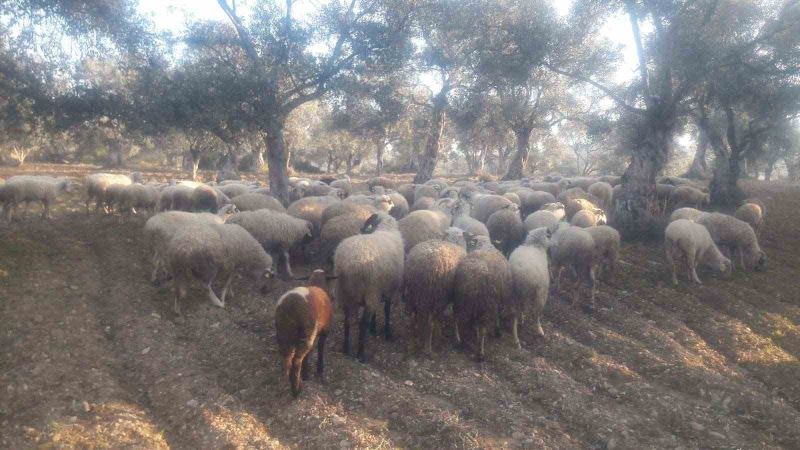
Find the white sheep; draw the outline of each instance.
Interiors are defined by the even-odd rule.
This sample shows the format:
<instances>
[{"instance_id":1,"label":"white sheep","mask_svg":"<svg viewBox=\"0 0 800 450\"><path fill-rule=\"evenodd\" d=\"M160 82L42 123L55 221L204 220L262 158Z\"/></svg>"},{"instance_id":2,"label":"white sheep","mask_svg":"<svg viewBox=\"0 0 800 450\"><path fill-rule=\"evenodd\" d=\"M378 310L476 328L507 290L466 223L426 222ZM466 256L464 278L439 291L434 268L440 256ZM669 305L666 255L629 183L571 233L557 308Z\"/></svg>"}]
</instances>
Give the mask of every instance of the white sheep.
<instances>
[{"instance_id":1,"label":"white sheep","mask_svg":"<svg viewBox=\"0 0 800 450\"><path fill-rule=\"evenodd\" d=\"M499 195L475 194L470 197L471 205L471 213L472 217L485 224L491 214L501 209L508 207L512 202L508 199Z\"/></svg>"},{"instance_id":2,"label":"white sheep","mask_svg":"<svg viewBox=\"0 0 800 450\"><path fill-rule=\"evenodd\" d=\"M518 322L528 303L533 306L534 328L534 333L539 336L544 336L541 324L541 315L547 300L550 280L547 255L551 233L549 228L542 227L532 230L528 233L524 242L512 252L509 258L509 262L512 278L512 294L510 303L513 307L514 311L512 330L514 341L520 349L521 345L518 335Z\"/></svg>"},{"instance_id":3,"label":"white sheep","mask_svg":"<svg viewBox=\"0 0 800 450\"><path fill-rule=\"evenodd\" d=\"M95 211L98 212L101 206L105 205L105 192L107 187L113 184L118 184L127 185L141 181L141 173L135 172L129 175L104 173L97 173L91 174L85 177L84 182L87 191L86 208L88 213L91 200L95 200Z\"/></svg>"},{"instance_id":4,"label":"white sheep","mask_svg":"<svg viewBox=\"0 0 800 450\"><path fill-rule=\"evenodd\" d=\"M682 185L675 188L670 195L670 202L673 208L678 208L688 206L699 208L703 205L706 205L710 203L710 196L704 192L691 186L686 185Z\"/></svg>"},{"instance_id":5,"label":"white sheep","mask_svg":"<svg viewBox=\"0 0 800 450\"><path fill-rule=\"evenodd\" d=\"M387 338L391 337L391 301L399 296L402 285L405 254L402 235L399 230L397 220L385 213L377 213L370 217L365 223L361 234L347 238L340 243L334 254L334 274L338 279L336 285L336 299L342 306L344 313L344 336L343 347L344 353L349 354L350 342L350 320L352 314L357 314L359 307L363 309L359 325L358 359L366 363L366 351L367 327L382 299L384 303L384 333Z\"/></svg>"},{"instance_id":6,"label":"white sheep","mask_svg":"<svg viewBox=\"0 0 800 450\"><path fill-rule=\"evenodd\" d=\"M414 246L419 243L432 239L444 239L445 230L450 226L450 218L443 212L438 210L434 211L430 210L421 210L417 211L413 211L402 219L398 221L398 227L402 235L405 246L405 251L409 251Z\"/></svg>"},{"instance_id":7,"label":"white sheep","mask_svg":"<svg viewBox=\"0 0 800 450\"><path fill-rule=\"evenodd\" d=\"M592 227L598 225L602 225L606 223L606 217L605 212L601 209L589 210L583 209L575 213L570 220L570 224L583 228Z\"/></svg>"},{"instance_id":8,"label":"white sheep","mask_svg":"<svg viewBox=\"0 0 800 450\"><path fill-rule=\"evenodd\" d=\"M32 176L24 175L22 176L14 176L8 179L3 186L3 213L6 220L11 221L17 206L21 203L25 203L25 214L30 202L41 202L43 206L42 218L46 220L49 216L49 208L56 198L60 193L71 189L71 181L63 177L59 179L46 176Z\"/></svg>"},{"instance_id":9,"label":"white sheep","mask_svg":"<svg viewBox=\"0 0 800 450\"><path fill-rule=\"evenodd\" d=\"M489 231L485 224L470 216L471 206L467 201L459 200L455 204L451 210L451 214L453 218L452 223L453 226L461 229L475 235L490 236Z\"/></svg>"},{"instance_id":10,"label":"white sheep","mask_svg":"<svg viewBox=\"0 0 800 450\"><path fill-rule=\"evenodd\" d=\"M595 287L596 281L593 264L595 244L590 234L582 228L565 224L558 228L552 237L550 251L556 282L556 289L560 289L560 277L564 268L570 267L577 276L573 297L573 304L577 304L579 300L582 281L589 281L591 291L589 308L594 310L595 302Z\"/></svg>"},{"instance_id":11,"label":"white sheep","mask_svg":"<svg viewBox=\"0 0 800 450\"><path fill-rule=\"evenodd\" d=\"M560 220L550 211L544 210L540 210L532 213L527 216L524 221L524 225L527 232L528 232L537 228L545 227L553 231L555 230Z\"/></svg>"},{"instance_id":12,"label":"white sheep","mask_svg":"<svg viewBox=\"0 0 800 450\"><path fill-rule=\"evenodd\" d=\"M748 202L741 205L735 212L734 216L738 219L748 223L753 229L757 237L760 236L764 222L765 212L763 206L757 203L752 203Z\"/></svg>"},{"instance_id":13,"label":"white sheep","mask_svg":"<svg viewBox=\"0 0 800 450\"><path fill-rule=\"evenodd\" d=\"M593 261L596 276L600 276L601 272L606 272L608 275L613 277L616 273L618 263L621 244L621 238L619 232L615 229L606 225L601 225L584 228L591 236L595 244Z\"/></svg>"},{"instance_id":14,"label":"white sheep","mask_svg":"<svg viewBox=\"0 0 800 450\"><path fill-rule=\"evenodd\" d=\"M669 223L680 219L686 219L692 221L696 221L704 212L700 210L694 208L688 207L682 207L684 208L679 208L672 212L670 216Z\"/></svg>"},{"instance_id":15,"label":"white sheep","mask_svg":"<svg viewBox=\"0 0 800 450\"><path fill-rule=\"evenodd\" d=\"M155 186L149 185L143 185L138 183L134 183L129 185L124 186L120 194L119 205L120 211L132 214L137 214L137 210L146 210L151 213L155 212L159 196L159 192Z\"/></svg>"},{"instance_id":16,"label":"white sheep","mask_svg":"<svg viewBox=\"0 0 800 450\"><path fill-rule=\"evenodd\" d=\"M704 226L685 219L678 219L668 225L665 231L665 244L666 258L672 269L672 282L677 285L677 262L682 259L686 260L689 280L702 284L696 272L697 265L701 263L714 268L723 274L731 271L731 263L729 259L722 255L712 239L710 234Z\"/></svg>"},{"instance_id":17,"label":"white sheep","mask_svg":"<svg viewBox=\"0 0 800 450\"><path fill-rule=\"evenodd\" d=\"M311 222L313 226L314 235L319 235L321 228L321 220L322 214L327 207L340 201L340 198L329 196L314 196L302 198L291 203L287 209L288 214L297 218Z\"/></svg>"},{"instance_id":18,"label":"white sheep","mask_svg":"<svg viewBox=\"0 0 800 450\"><path fill-rule=\"evenodd\" d=\"M766 256L758 244L758 240L752 227L747 223L732 216L719 213L705 213L698 218L696 222L706 227L715 243L722 248L727 248L732 256L737 256L743 269L753 268L760 271L766 264Z\"/></svg>"},{"instance_id":19,"label":"white sheep","mask_svg":"<svg viewBox=\"0 0 800 450\"><path fill-rule=\"evenodd\" d=\"M269 195L252 192L248 192L231 198L231 202L241 211L252 211L260 209L270 209L279 212L286 212L286 210L282 204L276 199Z\"/></svg>"},{"instance_id":20,"label":"white sheep","mask_svg":"<svg viewBox=\"0 0 800 450\"><path fill-rule=\"evenodd\" d=\"M254 211L245 211L234 214L227 219L226 223L238 224L251 233L256 240L268 251L277 253L278 272L285 277L293 277L289 254L289 250L301 244L309 243L313 235L313 226L309 221L293 217L285 213L278 212L268 209L262 209Z\"/></svg>"},{"instance_id":21,"label":"white sheep","mask_svg":"<svg viewBox=\"0 0 800 450\"><path fill-rule=\"evenodd\" d=\"M588 188L588 192L598 198L601 202L599 206L603 208L610 208L613 204L613 187L607 182L600 181L590 185Z\"/></svg>"}]
</instances>

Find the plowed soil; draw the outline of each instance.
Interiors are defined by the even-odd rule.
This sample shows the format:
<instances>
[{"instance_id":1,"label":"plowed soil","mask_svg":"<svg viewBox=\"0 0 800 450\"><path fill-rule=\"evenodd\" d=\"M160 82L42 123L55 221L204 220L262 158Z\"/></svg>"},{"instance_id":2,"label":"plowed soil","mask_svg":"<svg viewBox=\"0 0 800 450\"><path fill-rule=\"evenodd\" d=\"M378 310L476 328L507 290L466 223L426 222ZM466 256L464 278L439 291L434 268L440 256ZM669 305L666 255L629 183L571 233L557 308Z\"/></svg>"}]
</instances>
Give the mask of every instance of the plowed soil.
<instances>
[{"instance_id":1,"label":"plowed soil","mask_svg":"<svg viewBox=\"0 0 800 450\"><path fill-rule=\"evenodd\" d=\"M592 316L567 302L567 293L551 295L544 315L545 340L535 340L527 322L520 327L523 350L516 350L509 334L487 340L487 361L478 364L471 353L456 349L451 335L437 336L432 358L407 349L413 330L400 305L394 309L395 340L370 339L371 361L365 365L341 353L341 320L338 316L328 346L325 383L311 379L298 399L293 399L280 373L273 319L275 299L297 283L276 282L268 296L260 295L240 281L225 310L211 306L200 289L192 291L180 317L172 313L172 291L148 284L148 255L141 231L145 219L87 215L77 192L55 210L53 219L42 222L35 207L25 220L0 225L0 442L2 448L374 448L670 448L800 448L800 190L800 186L750 181L746 190L766 201L768 216L761 243L769 258L766 272L737 272L727 280L701 270L702 287L688 286L684 274L673 288L660 242L624 244L619 276L600 285L597 310ZM58 171L43 165L42 173Z\"/></svg>"}]
</instances>

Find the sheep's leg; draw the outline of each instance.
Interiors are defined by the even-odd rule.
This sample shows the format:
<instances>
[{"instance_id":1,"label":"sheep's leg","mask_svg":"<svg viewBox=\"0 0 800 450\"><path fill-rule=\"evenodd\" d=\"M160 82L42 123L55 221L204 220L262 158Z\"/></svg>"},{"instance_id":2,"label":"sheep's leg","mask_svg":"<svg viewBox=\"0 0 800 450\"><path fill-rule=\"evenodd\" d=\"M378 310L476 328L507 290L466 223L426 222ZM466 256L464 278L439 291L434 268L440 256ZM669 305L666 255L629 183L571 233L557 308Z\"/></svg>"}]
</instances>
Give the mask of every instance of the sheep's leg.
<instances>
[{"instance_id":1,"label":"sheep's leg","mask_svg":"<svg viewBox=\"0 0 800 450\"><path fill-rule=\"evenodd\" d=\"M387 341L392 339L391 322L391 297L386 297L384 300L384 321L385 319L384 328L384 337Z\"/></svg>"},{"instance_id":2,"label":"sheep's leg","mask_svg":"<svg viewBox=\"0 0 800 450\"><path fill-rule=\"evenodd\" d=\"M454 330L456 343L460 345L462 342L459 331L459 327L458 320L454 320Z\"/></svg>"},{"instance_id":3,"label":"sheep's leg","mask_svg":"<svg viewBox=\"0 0 800 450\"><path fill-rule=\"evenodd\" d=\"M359 324L359 339L357 357L360 362L365 363L367 362L367 359L365 351L367 336L368 332L369 320L371 314L368 308L364 307L361 318Z\"/></svg>"},{"instance_id":4,"label":"sheep's leg","mask_svg":"<svg viewBox=\"0 0 800 450\"><path fill-rule=\"evenodd\" d=\"M175 287L175 295L174 310L177 315L181 315L180 308L180 301L185 297L186 293L186 287L184 283L180 281L177 281Z\"/></svg>"},{"instance_id":5,"label":"sheep's leg","mask_svg":"<svg viewBox=\"0 0 800 450\"><path fill-rule=\"evenodd\" d=\"M296 351L292 363L290 384L291 382L291 391L293 396L296 397L300 394L302 387L303 371L306 367L305 357L308 352L308 347Z\"/></svg>"},{"instance_id":6,"label":"sheep's leg","mask_svg":"<svg viewBox=\"0 0 800 450\"><path fill-rule=\"evenodd\" d=\"M428 355L432 355L432 343L434 327L434 319L433 314L427 314L427 337L425 347L425 351Z\"/></svg>"},{"instance_id":7,"label":"sheep's leg","mask_svg":"<svg viewBox=\"0 0 800 450\"><path fill-rule=\"evenodd\" d=\"M287 353L283 355L283 378L291 383L291 378L292 363L296 350L295 348L290 348Z\"/></svg>"},{"instance_id":8,"label":"sheep's leg","mask_svg":"<svg viewBox=\"0 0 800 450\"><path fill-rule=\"evenodd\" d=\"M223 290L221 296L221 301L224 305L226 297L226 296L230 288L234 275L234 273L231 273L228 277L223 288Z\"/></svg>"},{"instance_id":9,"label":"sheep's leg","mask_svg":"<svg viewBox=\"0 0 800 450\"><path fill-rule=\"evenodd\" d=\"M369 331L372 336L377 336L378 332L377 331L377 316L376 318L377 313L373 312L370 318L369 327Z\"/></svg>"},{"instance_id":10,"label":"sheep's leg","mask_svg":"<svg viewBox=\"0 0 800 450\"><path fill-rule=\"evenodd\" d=\"M156 249L154 252L152 260L153 268L151 275L151 283L156 286L160 284L158 281L158 275L160 267L160 255L158 250Z\"/></svg>"},{"instance_id":11,"label":"sheep's leg","mask_svg":"<svg viewBox=\"0 0 800 450\"><path fill-rule=\"evenodd\" d=\"M309 379L310 377L310 362L308 357L308 353L310 353L310 349L314 347L311 347L304 357L303 357L301 366L302 368L301 375L301 379L305 381Z\"/></svg>"},{"instance_id":12,"label":"sheep's leg","mask_svg":"<svg viewBox=\"0 0 800 450\"><path fill-rule=\"evenodd\" d=\"M697 264L696 257L692 252L687 255L687 262L689 273L689 278L698 284L702 284L697 274L696 269Z\"/></svg>"},{"instance_id":13,"label":"sheep's leg","mask_svg":"<svg viewBox=\"0 0 800 450\"><path fill-rule=\"evenodd\" d=\"M46 219L45 220L49 218L49 205L50 207L49 201L45 199L46 200L42 200L43 209L42 218L42 219Z\"/></svg>"},{"instance_id":14,"label":"sheep's leg","mask_svg":"<svg viewBox=\"0 0 800 450\"><path fill-rule=\"evenodd\" d=\"M673 260L672 250L671 248L667 248L665 254L666 252L666 258L671 268L672 274L672 281L673 285L677 285L678 283L676 272L677 268L674 259Z\"/></svg>"},{"instance_id":15,"label":"sheep's leg","mask_svg":"<svg viewBox=\"0 0 800 450\"><path fill-rule=\"evenodd\" d=\"M350 330L351 308L348 306L344 306L344 326L343 347L342 351L345 355L349 355L350 347Z\"/></svg>"},{"instance_id":16,"label":"sheep's leg","mask_svg":"<svg viewBox=\"0 0 800 450\"><path fill-rule=\"evenodd\" d=\"M285 267L285 271L287 275L291 278L295 277L294 276L291 268L290 259L288 251L283 251L282 255L283 263Z\"/></svg>"},{"instance_id":17,"label":"sheep's leg","mask_svg":"<svg viewBox=\"0 0 800 450\"><path fill-rule=\"evenodd\" d=\"M737 246L734 251L738 256L739 262L742 269L743 270L747 270L747 267L745 266L744 257L744 252L741 247Z\"/></svg>"},{"instance_id":18,"label":"sheep's leg","mask_svg":"<svg viewBox=\"0 0 800 450\"><path fill-rule=\"evenodd\" d=\"M214 274L207 283L206 287L209 298L212 304L221 308L224 308L225 305L224 302L219 299L214 291L212 286L214 278L217 276Z\"/></svg>"},{"instance_id":19,"label":"sheep's leg","mask_svg":"<svg viewBox=\"0 0 800 450\"><path fill-rule=\"evenodd\" d=\"M324 382L324 350L327 337L327 332L321 332L319 335L317 345L317 355L316 374L318 379Z\"/></svg>"},{"instance_id":20,"label":"sheep's leg","mask_svg":"<svg viewBox=\"0 0 800 450\"><path fill-rule=\"evenodd\" d=\"M485 336L487 331L485 325L478 325L476 333L477 341L476 343L478 347L478 352L477 359L481 362L485 360Z\"/></svg>"},{"instance_id":21,"label":"sheep's leg","mask_svg":"<svg viewBox=\"0 0 800 450\"><path fill-rule=\"evenodd\" d=\"M597 278L595 274L594 268L590 266L589 269L590 293L590 307L593 311L596 308L595 297L596 292Z\"/></svg>"},{"instance_id":22,"label":"sheep's leg","mask_svg":"<svg viewBox=\"0 0 800 450\"><path fill-rule=\"evenodd\" d=\"M521 343L519 339L518 332L518 317L519 316L515 315L512 322L512 333L514 341L518 348L518 349L522 349Z\"/></svg>"}]
</instances>

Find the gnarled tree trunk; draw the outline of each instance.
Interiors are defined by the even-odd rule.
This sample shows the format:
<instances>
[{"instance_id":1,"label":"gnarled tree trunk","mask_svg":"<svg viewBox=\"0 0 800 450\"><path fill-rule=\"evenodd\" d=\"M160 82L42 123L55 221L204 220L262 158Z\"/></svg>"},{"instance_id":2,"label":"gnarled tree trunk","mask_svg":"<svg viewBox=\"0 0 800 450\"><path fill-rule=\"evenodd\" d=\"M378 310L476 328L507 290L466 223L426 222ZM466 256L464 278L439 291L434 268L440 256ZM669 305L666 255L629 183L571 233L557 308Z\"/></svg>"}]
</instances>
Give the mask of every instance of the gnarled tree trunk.
<instances>
[{"instance_id":1,"label":"gnarled tree trunk","mask_svg":"<svg viewBox=\"0 0 800 450\"><path fill-rule=\"evenodd\" d=\"M706 160L706 156L709 145L709 140L707 134L698 126L698 143L694 157L692 162L684 177L689 178L704 178L708 176L708 166Z\"/></svg>"},{"instance_id":2,"label":"gnarled tree trunk","mask_svg":"<svg viewBox=\"0 0 800 450\"><path fill-rule=\"evenodd\" d=\"M277 118L268 125L266 141L267 143L267 150L268 172L270 184L270 188L272 195L284 204L284 206L288 206L289 202L289 193L288 164L289 154L283 134L285 118Z\"/></svg>"},{"instance_id":3,"label":"gnarled tree trunk","mask_svg":"<svg viewBox=\"0 0 800 450\"><path fill-rule=\"evenodd\" d=\"M121 142L114 140L109 146L109 153L103 167L114 168L124 167L125 164L123 147Z\"/></svg>"},{"instance_id":4,"label":"gnarled tree trunk","mask_svg":"<svg viewBox=\"0 0 800 450\"><path fill-rule=\"evenodd\" d=\"M420 184L424 183L432 178L438 159L442 134L444 129L445 111L447 104L447 87L443 87L441 91L434 97L430 129L424 152L419 161L419 169L414 179L414 183Z\"/></svg>"},{"instance_id":5,"label":"gnarled tree trunk","mask_svg":"<svg viewBox=\"0 0 800 450\"><path fill-rule=\"evenodd\" d=\"M385 138L381 137L376 140L376 175L380 177L383 173L384 166L383 157L385 146Z\"/></svg>"},{"instance_id":6,"label":"gnarled tree trunk","mask_svg":"<svg viewBox=\"0 0 800 450\"><path fill-rule=\"evenodd\" d=\"M529 143L530 135L532 130L529 128L521 128L514 130L516 141L516 151L505 175L502 179L505 180L516 180L522 178L524 170L527 165L529 154Z\"/></svg>"},{"instance_id":7,"label":"gnarled tree trunk","mask_svg":"<svg viewBox=\"0 0 800 450\"><path fill-rule=\"evenodd\" d=\"M251 150L252 157L250 163L249 171L257 173L263 169L265 162L263 154L263 150L257 147Z\"/></svg>"}]
</instances>

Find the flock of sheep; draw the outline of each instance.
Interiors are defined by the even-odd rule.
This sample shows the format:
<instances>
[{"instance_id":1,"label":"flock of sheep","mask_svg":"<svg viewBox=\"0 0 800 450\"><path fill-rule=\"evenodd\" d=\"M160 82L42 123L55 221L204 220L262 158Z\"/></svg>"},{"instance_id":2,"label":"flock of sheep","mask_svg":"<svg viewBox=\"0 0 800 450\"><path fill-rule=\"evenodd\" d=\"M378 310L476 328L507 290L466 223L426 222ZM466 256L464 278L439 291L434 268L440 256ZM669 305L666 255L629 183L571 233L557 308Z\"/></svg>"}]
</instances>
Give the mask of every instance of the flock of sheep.
<instances>
[{"instance_id":1,"label":"flock of sheep","mask_svg":"<svg viewBox=\"0 0 800 450\"><path fill-rule=\"evenodd\" d=\"M620 234L606 223L621 188L620 177L578 178L546 177L544 181L522 180L504 182L435 179L421 185L396 183L382 176L368 180L366 192L355 192L348 177L320 179L291 178L291 202L287 208L256 183L233 181L206 184L186 181L167 184L141 183L141 175L97 174L85 177L87 211L94 201L96 213L116 211L122 216L149 213L143 232L152 252L152 283L172 280L176 314L191 282L200 282L212 303L223 308L236 274L247 279L258 289L265 289L274 273L291 280L290 252L316 241L312 258L317 266L332 266L332 276L319 269L313 272L306 287L295 288L282 296L276 304L276 328L286 374L295 396L308 373L306 356L316 344L318 348L317 374L322 375L324 345L334 311L325 280L335 279L333 297L344 316L343 352L350 354L350 325L355 314L359 326L357 357L366 362L367 335L377 333L377 312L383 306L383 333L391 338L391 306L401 300L423 339L424 351L431 352L435 328L452 327L459 344L463 333L474 333L477 357L483 359L486 334L492 329L499 333L504 322L509 322L515 345L521 346L517 328L525 313L531 313L533 333L542 337L541 315L552 287L559 292L564 268L573 276L573 304L579 304L583 284L591 288L585 308L593 309L598 276L614 277L620 252ZM685 263L689 280L700 284L696 269L701 264L726 274L734 269L731 258L745 269L762 269L766 260L757 240L766 212L760 200L748 200L732 216L699 210L710 200L703 188L686 179L670 177L659 180L656 191L660 213L672 212L665 233L665 251L676 284L678 263ZM0 185L5 220L11 220L19 203L42 202L45 218L58 192L71 189L73 182L49 177L17 176Z\"/></svg>"}]
</instances>

